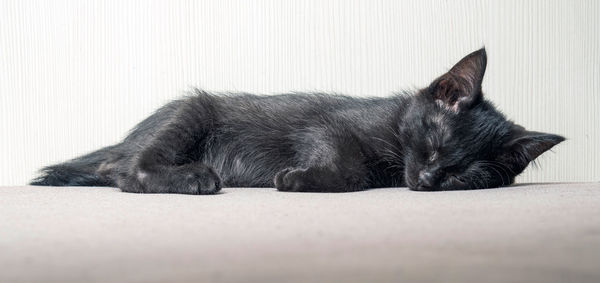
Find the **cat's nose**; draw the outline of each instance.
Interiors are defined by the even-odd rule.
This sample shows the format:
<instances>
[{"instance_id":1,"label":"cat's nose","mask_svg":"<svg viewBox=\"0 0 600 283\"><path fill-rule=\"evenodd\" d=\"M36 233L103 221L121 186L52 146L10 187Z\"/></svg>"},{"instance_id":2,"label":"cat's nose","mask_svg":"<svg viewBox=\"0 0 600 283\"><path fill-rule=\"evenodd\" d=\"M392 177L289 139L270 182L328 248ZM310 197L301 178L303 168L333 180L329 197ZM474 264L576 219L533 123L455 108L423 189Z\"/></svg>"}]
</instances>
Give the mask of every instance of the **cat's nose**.
<instances>
[{"instance_id":1,"label":"cat's nose","mask_svg":"<svg viewBox=\"0 0 600 283\"><path fill-rule=\"evenodd\" d=\"M435 177L433 173L426 171L421 171L419 174L419 183L422 187L427 188L431 188L435 186Z\"/></svg>"}]
</instances>

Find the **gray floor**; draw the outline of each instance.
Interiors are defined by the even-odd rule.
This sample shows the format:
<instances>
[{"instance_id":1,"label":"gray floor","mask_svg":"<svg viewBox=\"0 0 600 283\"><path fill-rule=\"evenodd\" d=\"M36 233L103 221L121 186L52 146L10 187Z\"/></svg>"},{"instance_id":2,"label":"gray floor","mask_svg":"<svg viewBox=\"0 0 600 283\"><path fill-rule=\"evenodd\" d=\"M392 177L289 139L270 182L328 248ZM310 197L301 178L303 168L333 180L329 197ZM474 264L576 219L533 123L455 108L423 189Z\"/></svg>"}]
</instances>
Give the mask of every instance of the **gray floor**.
<instances>
[{"instance_id":1,"label":"gray floor","mask_svg":"<svg viewBox=\"0 0 600 283\"><path fill-rule=\"evenodd\" d=\"M0 187L0 282L261 282L304 282L308 281L383 282L554 282L600 282L600 183L582 184L534 184L491 190L421 193L399 188L340 194L281 193L271 189L225 189L223 194L209 196L127 194L111 188Z\"/></svg>"}]
</instances>

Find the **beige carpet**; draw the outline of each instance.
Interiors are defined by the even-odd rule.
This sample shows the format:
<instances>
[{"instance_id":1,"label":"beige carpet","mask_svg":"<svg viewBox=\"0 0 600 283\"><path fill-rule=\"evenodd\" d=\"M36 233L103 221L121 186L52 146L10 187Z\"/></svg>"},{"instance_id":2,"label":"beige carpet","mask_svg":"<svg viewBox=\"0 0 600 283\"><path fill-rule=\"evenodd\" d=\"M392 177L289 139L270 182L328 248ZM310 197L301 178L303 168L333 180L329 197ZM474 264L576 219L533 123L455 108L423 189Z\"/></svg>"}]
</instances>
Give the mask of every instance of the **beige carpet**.
<instances>
[{"instance_id":1,"label":"beige carpet","mask_svg":"<svg viewBox=\"0 0 600 283\"><path fill-rule=\"evenodd\" d=\"M600 282L600 183L582 184L534 184L491 190L421 193L402 188L383 189L341 194L283 193L270 189L225 189L222 194L211 196L124 194L113 188L0 187L0 282L395 282Z\"/></svg>"}]
</instances>

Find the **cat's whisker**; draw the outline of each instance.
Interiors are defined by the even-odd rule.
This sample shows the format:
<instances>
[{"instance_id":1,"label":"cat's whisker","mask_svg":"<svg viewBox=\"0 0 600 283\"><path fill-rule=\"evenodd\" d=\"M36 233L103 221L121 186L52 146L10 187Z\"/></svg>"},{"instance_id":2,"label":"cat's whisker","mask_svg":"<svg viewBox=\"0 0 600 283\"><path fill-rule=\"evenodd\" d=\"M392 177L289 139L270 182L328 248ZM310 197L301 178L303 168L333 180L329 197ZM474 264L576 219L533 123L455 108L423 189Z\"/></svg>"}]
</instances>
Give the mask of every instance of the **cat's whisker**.
<instances>
[{"instance_id":1,"label":"cat's whisker","mask_svg":"<svg viewBox=\"0 0 600 283\"><path fill-rule=\"evenodd\" d=\"M489 185L488 180L487 182L489 175L485 171L477 170L472 166L469 170L464 173L470 178L470 179L477 189L484 188L488 187ZM476 163L474 167L481 165Z\"/></svg>"},{"instance_id":2,"label":"cat's whisker","mask_svg":"<svg viewBox=\"0 0 600 283\"><path fill-rule=\"evenodd\" d=\"M500 166L506 170L510 171L510 173L514 175L519 175L516 173L509 167L505 164L497 161L484 161L482 162L495 164L499 166Z\"/></svg>"},{"instance_id":3,"label":"cat's whisker","mask_svg":"<svg viewBox=\"0 0 600 283\"><path fill-rule=\"evenodd\" d=\"M480 171L475 171L475 172L477 175L476 179L478 187L476 188L479 189L480 189L488 187L489 184L488 184L486 176L483 175L484 173Z\"/></svg>"},{"instance_id":4,"label":"cat's whisker","mask_svg":"<svg viewBox=\"0 0 600 283\"><path fill-rule=\"evenodd\" d=\"M483 168L488 168L494 171L500 178L503 186L505 185L504 179L504 175L499 172L494 166L495 165L488 164L486 165L482 165L485 167ZM508 184L508 181L507 182Z\"/></svg>"},{"instance_id":5,"label":"cat's whisker","mask_svg":"<svg viewBox=\"0 0 600 283\"><path fill-rule=\"evenodd\" d=\"M390 147L395 149L398 150L399 150L398 146L393 144L388 141L378 137L373 137L371 138L379 141L380 141L384 143Z\"/></svg>"},{"instance_id":6,"label":"cat's whisker","mask_svg":"<svg viewBox=\"0 0 600 283\"><path fill-rule=\"evenodd\" d=\"M509 167L503 164L498 162L486 161L481 161L481 164L486 165L490 168L496 168L501 169L507 178L506 184L505 185L503 176L501 176L502 182L502 186L507 185L511 184L510 183L511 176L508 171L514 173ZM515 175L517 174L512 174Z\"/></svg>"}]
</instances>

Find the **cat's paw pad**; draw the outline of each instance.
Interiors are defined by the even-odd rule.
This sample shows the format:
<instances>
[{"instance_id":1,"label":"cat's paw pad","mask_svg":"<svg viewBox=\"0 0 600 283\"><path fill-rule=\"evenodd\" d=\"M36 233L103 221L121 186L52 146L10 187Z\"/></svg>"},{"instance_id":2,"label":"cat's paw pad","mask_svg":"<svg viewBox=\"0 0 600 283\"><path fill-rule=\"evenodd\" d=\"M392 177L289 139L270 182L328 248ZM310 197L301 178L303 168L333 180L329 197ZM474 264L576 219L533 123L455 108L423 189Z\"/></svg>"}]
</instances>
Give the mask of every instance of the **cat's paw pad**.
<instances>
[{"instance_id":1,"label":"cat's paw pad","mask_svg":"<svg viewBox=\"0 0 600 283\"><path fill-rule=\"evenodd\" d=\"M307 181L305 178L306 169L296 168L287 168L277 173L274 179L274 183L277 190L282 191L298 192L303 191L307 191L308 187L307 185Z\"/></svg>"}]
</instances>

